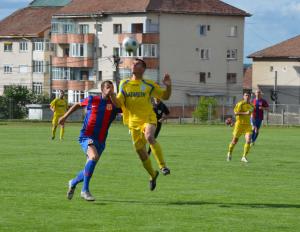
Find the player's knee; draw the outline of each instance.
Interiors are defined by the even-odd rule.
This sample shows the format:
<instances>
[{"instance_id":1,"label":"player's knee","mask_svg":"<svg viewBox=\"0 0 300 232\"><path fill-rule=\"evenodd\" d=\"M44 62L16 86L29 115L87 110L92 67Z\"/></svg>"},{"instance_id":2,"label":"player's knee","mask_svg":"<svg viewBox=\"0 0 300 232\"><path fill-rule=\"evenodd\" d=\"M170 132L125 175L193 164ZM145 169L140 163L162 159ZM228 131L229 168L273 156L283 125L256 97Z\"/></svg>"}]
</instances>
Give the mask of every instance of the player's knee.
<instances>
[{"instance_id":1,"label":"player's knee","mask_svg":"<svg viewBox=\"0 0 300 232\"><path fill-rule=\"evenodd\" d=\"M150 135L145 135L145 137L148 143L153 144L156 142L155 139L154 135L148 134Z\"/></svg>"}]
</instances>

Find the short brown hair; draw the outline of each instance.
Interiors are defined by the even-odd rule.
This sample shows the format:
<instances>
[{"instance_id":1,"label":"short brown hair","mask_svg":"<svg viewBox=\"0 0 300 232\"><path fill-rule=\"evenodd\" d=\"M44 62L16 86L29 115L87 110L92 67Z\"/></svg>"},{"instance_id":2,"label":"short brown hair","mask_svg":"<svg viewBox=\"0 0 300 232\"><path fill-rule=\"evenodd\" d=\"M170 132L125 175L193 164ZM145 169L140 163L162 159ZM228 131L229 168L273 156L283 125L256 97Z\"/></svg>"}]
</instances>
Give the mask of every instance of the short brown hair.
<instances>
[{"instance_id":1,"label":"short brown hair","mask_svg":"<svg viewBox=\"0 0 300 232\"><path fill-rule=\"evenodd\" d=\"M137 58L135 58L136 61L141 62L144 68L146 69L146 65L147 66L145 61L141 59Z\"/></svg>"},{"instance_id":2,"label":"short brown hair","mask_svg":"<svg viewBox=\"0 0 300 232\"><path fill-rule=\"evenodd\" d=\"M101 84L101 91L102 91L106 83L107 84L113 85L112 81L106 80L105 82L104 80Z\"/></svg>"}]
</instances>

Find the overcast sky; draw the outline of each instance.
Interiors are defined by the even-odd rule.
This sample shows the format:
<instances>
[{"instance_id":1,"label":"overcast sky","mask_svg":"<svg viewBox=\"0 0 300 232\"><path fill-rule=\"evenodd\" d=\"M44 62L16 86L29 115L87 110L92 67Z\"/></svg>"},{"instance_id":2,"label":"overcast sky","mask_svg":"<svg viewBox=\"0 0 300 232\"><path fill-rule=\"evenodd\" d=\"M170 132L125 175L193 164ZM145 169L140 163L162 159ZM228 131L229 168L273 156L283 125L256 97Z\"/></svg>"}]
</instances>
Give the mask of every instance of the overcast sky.
<instances>
[{"instance_id":1,"label":"overcast sky","mask_svg":"<svg viewBox=\"0 0 300 232\"><path fill-rule=\"evenodd\" d=\"M245 29L245 48L244 55L246 56L254 52L275 44L284 40L300 35L300 0L222 0L225 2L246 11L253 16L246 18ZM29 4L33 0L0 0L0 20L1 20L16 10ZM245 62L250 62L246 58Z\"/></svg>"}]
</instances>

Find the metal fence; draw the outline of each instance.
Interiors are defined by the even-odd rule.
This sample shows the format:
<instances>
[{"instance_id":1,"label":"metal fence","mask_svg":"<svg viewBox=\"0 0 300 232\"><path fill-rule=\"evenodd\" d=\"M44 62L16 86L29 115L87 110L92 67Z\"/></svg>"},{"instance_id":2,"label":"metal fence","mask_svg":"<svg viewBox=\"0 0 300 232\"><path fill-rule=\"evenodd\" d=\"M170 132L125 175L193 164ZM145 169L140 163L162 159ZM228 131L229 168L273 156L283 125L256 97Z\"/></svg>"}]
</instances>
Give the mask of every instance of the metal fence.
<instances>
[{"instance_id":1,"label":"metal fence","mask_svg":"<svg viewBox=\"0 0 300 232\"><path fill-rule=\"evenodd\" d=\"M197 119L193 117L193 113L196 109L196 105L171 104L167 104L170 111L168 122L189 123L223 123L227 117L234 117L233 109L235 105L222 104L224 105L218 105L213 111L212 106L208 106L207 111L206 109L207 115L207 120L203 121ZM270 104L269 111L264 111L264 125L300 125L300 105L284 104L286 105L280 104L274 105Z\"/></svg>"}]
</instances>

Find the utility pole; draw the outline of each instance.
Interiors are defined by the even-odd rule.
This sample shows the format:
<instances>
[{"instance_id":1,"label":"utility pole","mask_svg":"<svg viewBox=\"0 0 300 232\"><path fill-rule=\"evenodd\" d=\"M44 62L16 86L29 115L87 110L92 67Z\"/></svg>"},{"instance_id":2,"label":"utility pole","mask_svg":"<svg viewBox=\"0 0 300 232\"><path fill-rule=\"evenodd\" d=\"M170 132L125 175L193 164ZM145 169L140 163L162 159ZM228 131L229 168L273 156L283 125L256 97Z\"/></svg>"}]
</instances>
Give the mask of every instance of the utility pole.
<instances>
[{"instance_id":1,"label":"utility pole","mask_svg":"<svg viewBox=\"0 0 300 232\"><path fill-rule=\"evenodd\" d=\"M113 55L113 60L116 71L115 72L115 76L113 77L116 84L117 92L118 94L119 90L120 76L119 66L120 64L120 60L121 60L119 56L120 55Z\"/></svg>"},{"instance_id":2,"label":"utility pole","mask_svg":"<svg viewBox=\"0 0 300 232\"><path fill-rule=\"evenodd\" d=\"M273 103L273 112L277 111L276 110L277 105L276 107L278 97L277 90L277 71L275 71L275 76L274 85L272 97Z\"/></svg>"}]
</instances>

